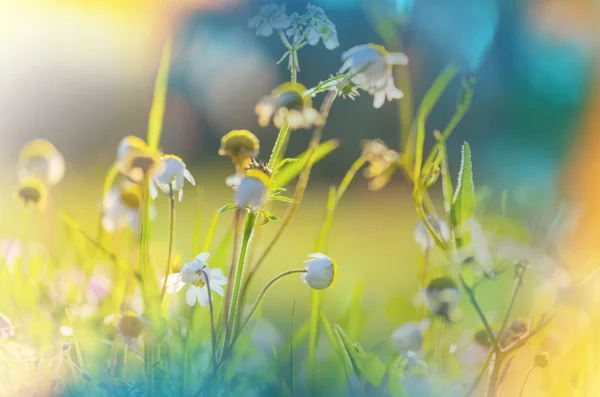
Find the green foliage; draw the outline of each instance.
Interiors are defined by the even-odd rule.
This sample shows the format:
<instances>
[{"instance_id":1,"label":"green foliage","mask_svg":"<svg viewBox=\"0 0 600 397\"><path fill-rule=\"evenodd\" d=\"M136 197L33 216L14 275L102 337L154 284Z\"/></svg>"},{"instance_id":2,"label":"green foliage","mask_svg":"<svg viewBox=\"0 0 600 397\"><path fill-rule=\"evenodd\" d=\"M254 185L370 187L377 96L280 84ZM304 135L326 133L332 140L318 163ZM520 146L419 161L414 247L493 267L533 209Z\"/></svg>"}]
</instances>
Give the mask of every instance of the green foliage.
<instances>
[{"instance_id":1,"label":"green foliage","mask_svg":"<svg viewBox=\"0 0 600 397\"><path fill-rule=\"evenodd\" d=\"M469 242L468 232L463 229L467 220L473 218L475 211L475 192L474 187L470 147L468 143L464 142L462 150L461 166L458 178L458 183L451 207L451 224L455 229L460 231L456 238L457 247L461 247Z\"/></svg>"},{"instance_id":2,"label":"green foliage","mask_svg":"<svg viewBox=\"0 0 600 397\"><path fill-rule=\"evenodd\" d=\"M298 176L305 166L310 152L310 149L295 158L294 161L289 162L283 166L279 172L275 176L275 187L280 188L284 187L291 181ZM339 146L339 142L336 138L331 140L324 142L319 145L311 159L310 164L315 164L323 158L328 155Z\"/></svg>"}]
</instances>

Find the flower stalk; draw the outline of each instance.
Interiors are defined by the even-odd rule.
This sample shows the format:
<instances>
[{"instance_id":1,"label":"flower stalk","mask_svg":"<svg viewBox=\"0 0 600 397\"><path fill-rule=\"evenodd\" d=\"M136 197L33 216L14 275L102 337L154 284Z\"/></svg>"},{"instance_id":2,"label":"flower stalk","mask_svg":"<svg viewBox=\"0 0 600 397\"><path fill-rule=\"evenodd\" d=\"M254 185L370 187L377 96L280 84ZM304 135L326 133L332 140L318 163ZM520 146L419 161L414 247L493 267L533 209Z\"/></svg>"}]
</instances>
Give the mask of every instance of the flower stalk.
<instances>
[{"instance_id":1,"label":"flower stalk","mask_svg":"<svg viewBox=\"0 0 600 397\"><path fill-rule=\"evenodd\" d=\"M160 296L161 303L164 299L166 292L167 279L171 271L171 262L173 243L174 235L175 213L175 203L172 184L169 187L170 212L169 235L168 254L164 280Z\"/></svg>"}]
</instances>

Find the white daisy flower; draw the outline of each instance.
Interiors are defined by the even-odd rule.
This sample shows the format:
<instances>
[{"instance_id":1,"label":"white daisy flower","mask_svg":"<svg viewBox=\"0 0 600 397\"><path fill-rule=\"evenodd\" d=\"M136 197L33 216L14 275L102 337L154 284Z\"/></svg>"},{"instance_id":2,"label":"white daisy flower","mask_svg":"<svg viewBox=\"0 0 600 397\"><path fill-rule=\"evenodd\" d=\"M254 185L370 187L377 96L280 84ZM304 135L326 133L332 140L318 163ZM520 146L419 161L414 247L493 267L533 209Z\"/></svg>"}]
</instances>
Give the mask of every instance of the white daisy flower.
<instances>
[{"instance_id":1,"label":"white daisy flower","mask_svg":"<svg viewBox=\"0 0 600 397\"><path fill-rule=\"evenodd\" d=\"M406 356L411 352L416 353L420 351L423 344L423 332L430 326L430 321L427 319L419 323L415 322L408 322L401 325L392 333L391 338L392 347L393 347L395 351Z\"/></svg>"},{"instance_id":2,"label":"white daisy flower","mask_svg":"<svg viewBox=\"0 0 600 397\"><path fill-rule=\"evenodd\" d=\"M155 149L150 148L141 138L133 136L126 136L120 142L117 149L117 162L120 172L125 175L134 182L139 183L143 182L146 176L155 177L163 172L165 164L162 159L162 153Z\"/></svg>"},{"instance_id":3,"label":"white daisy flower","mask_svg":"<svg viewBox=\"0 0 600 397\"><path fill-rule=\"evenodd\" d=\"M427 251L435 246L435 243L433 239L430 235L423 221L421 219L415 228L414 233L414 237L416 242L423 251ZM432 216L428 216L428 219L431 225L438 233L444 242L449 241L450 237L450 229L447 223L437 217Z\"/></svg>"},{"instance_id":4,"label":"white daisy flower","mask_svg":"<svg viewBox=\"0 0 600 397\"><path fill-rule=\"evenodd\" d=\"M301 277L304 283L315 289L325 289L331 286L335 280L337 269L336 262L324 254L320 253L309 254L309 259L305 261L306 265L305 267L306 273L301 274Z\"/></svg>"},{"instance_id":5,"label":"white daisy flower","mask_svg":"<svg viewBox=\"0 0 600 397\"><path fill-rule=\"evenodd\" d=\"M170 194L170 189L171 187L173 192L178 192L178 200L181 201L183 197L184 180L187 179L191 184L195 186L195 182L194 178L187 168L182 159L174 155L166 155L162 158L164 165L164 170L152 179L150 187L150 194L154 200L158 194L156 186L166 194Z\"/></svg>"},{"instance_id":6,"label":"white daisy flower","mask_svg":"<svg viewBox=\"0 0 600 397\"><path fill-rule=\"evenodd\" d=\"M406 55L402 53L390 53L382 46L371 44L366 44L353 47L342 54L342 60L344 63L339 73L349 73L354 84L374 96L373 106L376 108L381 108L386 99L389 101L402 98L403 94L395 85L392 70L393 65L408 65L408 59Z\"/></svg>"},{"instance_id":7,"label":"white daisy flower","mask_svg":"<svg viewBox=\"0 0 600 397\"><path fill-rule=\"evenodd\" d=\"M138 230L140 219L139 213L141 204L141 186L130 182L126 182L119 186L114 187L106 193L103 199L103 206L102 225L105 230L109 232L113 232L128 227L134 230ZM155 209L152 205L150 208L150 217L154 219L155 213Z\"/></svg>"},{"instance_id":8,"label":"white daisy flower","mask_svg":"<svg viewBox=\"0 0 600 397\"><path fill-rule=\"evenodd\" d=\"M320 124L323 121L320 113L312 107L312 100L310 95L306 94L307 90L303 84L287 82L274 89L271 94L263 97L257 104L255 108L255 112L259 119L259 123L262 127L266 127L272 120L275 127L280 129L286 122L291 130L313 127L312 126Z\"/></svg>"},{"instance_id":9,"label":"white daisy flower","mask_svg":"<svg viewBox=\"0 0 600 397\"><path fill-rule=\"evenodd\" d=\"M289 28L291 24L290 20L286 13L286 8L284 4L280 6L273 3L262 6L260 9L259 14L253 17L249 21L249 27L256 29L256 35L267 37L272 34L274 30L281 30Z\"/></svg>"},{"instance_id":10,"label":"white daisy flower","mask_svg":"<svg viewBox=\"0 0 600 397\"><path fill-rule=\"evenodd\" d=\"M49 186L54 186L63 178L65 170L65 161L62 155L52 143L44 139L35 139L24 146L19 153L18 168L18 178L20 182L33 178L38 180Z\"/></svg>"},{"instance_id":11,"label":"white daisy flower","mask_svg":"<svg viewBox=\"0 0 600 397\"><path fill-rule=\"evenodd\" d=\"M235 199L236 204L238 208L249 207L254 210L260 209L266 200L269 192L272 186L271 172L266 165L254 162L246 168L244 176L240 178L236 176L228 178L226 182L233 184L233 188L237 189Z\"/></svg>"},{"instance_id":12,"label":"white daisy flower","mask_svg":"<svg viewBox=\"0 0 600 397\"><path fill-rule=\"evenodd\" d=\"M461 297L461 291L457 284L451 279L447 277L441 277L432 280L425 289L426 302L431 312L451 322L457 320L458 313L456 309Z\"/></svg>"},{"instance_id":13,"label":"white daisy flower","mask_svg":"<svg viewBox=\"0 0 600 397\"><path fill-rule=\"evenodd\" d=\"M211 291L224 297L224 291L222 286L227 284L228 280L223 274L222 269L210 269L205 261L209 258L209 253L204 252L195 257L192 262L185 264L180 272L169 275L166 281L166 290L168 294L173 294L179 291L188 284L189 286L186 293L186 302L189 306L193 306L197 302L202 306L209 306L209 300L208 290L206 285L205 272L208 277Z\"/></svg>"}]
</instances>

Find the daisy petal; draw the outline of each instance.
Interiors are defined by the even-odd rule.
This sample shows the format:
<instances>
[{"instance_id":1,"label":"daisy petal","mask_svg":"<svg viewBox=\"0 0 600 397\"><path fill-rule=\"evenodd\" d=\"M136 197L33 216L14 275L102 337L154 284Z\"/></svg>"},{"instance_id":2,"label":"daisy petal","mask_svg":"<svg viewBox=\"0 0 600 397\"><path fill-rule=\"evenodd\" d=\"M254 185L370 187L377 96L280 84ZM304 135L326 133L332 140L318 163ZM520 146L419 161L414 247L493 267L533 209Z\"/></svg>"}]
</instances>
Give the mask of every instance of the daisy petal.
<instances>
[{"instance_id":1,"label":"daisy petal","mask_svg":"<svg viewBox=\"0 0 600 397\"><path fill-rule=\"evenodd\" d=\"M211 284L211 291L216 293L222 296L224 296L224 289L219 285Z\"/></svg>"},{"instance_id":2,"label":"daisy petal","mask_svg":"<svg viewBox=\"0 0 600 397\"><path fill-rule=\"evenodd\" d=\"M410 62L409 61L408 57L403 53L396 52L394 53L389 53L386 57L386 61L388 64L397 65L406 65Z\"/></svg>"},{"instance_id":3,"label":"daisy petal","mask_svg":"<svg viewBox=\"0 0 600 397\"><path fill-rule=\"evenodd\" d=\"M191 174L189 170L185 169L183 173L184 176L194 187L196 183L194 178L192 174Z\"/></svg>"},{"instance_id":4,"label":"daisy petal","mask_svg":"<svg viewBox=\"0 0 600 397\"><path fill-rule=\"evenodd\" d=\"M199 304L204 307L209 306L209 297L207 288L205 286L201 288L196 288L198 291L196 297Z\"/></svg>"},{"instance_id":5,"label":"daisy petal","mask_svg":"<svg viewBox=\"0 0 600 397\"><path fill-rule=\"evenodd\" d=\"M189 306L193 306L198 299L200 292L201 289L195 286L191 285L188 289L186 293L186 302Z\"/></svg>"},{"instance_id":6,"label":"daisy petal","mask_svg":"<svg viewBox=\"0 0 600 397\"><path fill-rule=\"evenodd\" d=\"M196 260L204 262L209 258L210 254L207 252L202 252L193 259Z\"/></svg>"},{"instance_id":7,"label":"daisy petal","mask_svg":"<svg viewBox=\"0 0 600 397\"><path fill-rule=\"evenodd\" d=\"M185 283L183 283L182 278L180 273L175 273L170 275L169 275L166 280L166 289L167 293L172 294L177 292L181 290L185 285ZM164 284L164 280L163 278L163 282Z\"/></svg>"}]
</instances>

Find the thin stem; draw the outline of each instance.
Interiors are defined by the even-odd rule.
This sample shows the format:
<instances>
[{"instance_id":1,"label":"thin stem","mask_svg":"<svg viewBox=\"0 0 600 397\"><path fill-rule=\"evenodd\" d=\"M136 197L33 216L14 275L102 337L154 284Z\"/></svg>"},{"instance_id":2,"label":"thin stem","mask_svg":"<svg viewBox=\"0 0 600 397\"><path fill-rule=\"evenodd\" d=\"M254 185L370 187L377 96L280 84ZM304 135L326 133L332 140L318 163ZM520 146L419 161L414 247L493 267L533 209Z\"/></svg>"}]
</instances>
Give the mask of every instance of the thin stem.
<instances>
[{"instance_id":1,"label":"thin stem","mask_svg":"<svg viewBox=\"0 0 600 397\"><path fill-rule=\"evenodd\" d=\"M278 159L285 153L280 153L283 151L284 147L288 140L288 136L290 131L288 123L284 123L280 129L278 136L273 148L271 156L269 160L268 165L269 169L273 169L277 164Z\"/></svg>"},{"instance_id":2,"label":"thin stem","mask_svg":"<svg viewBox=\"0 0 600 397\"><path fill-rule=\"evenodd\" d=\"M490 325L477 300L472 289L467 285L461 274L459 277L460 283L463 289L466 293L472 305L475 309L486 330L488 337L492 343L496 352L499 352L498 346L494 332Z\"/></svg>"},{"instance_id":3,"label":"thin stem","mask_svg":"<svg viewBox=\"0 0 600 397\"><path fill-rule=\"evenodd\" d=\"M233 285L233 291L231 304L229 310L230 324L226 331L225 343L229 343L229 340L235 332L239 315L238 311L240 304L240 294L244 272L244 268L256 221L258 216L258 212L251 212L248 216L246 223L242 242L240 252L239 260L236 269Z\"/></svg>"},{"instance_id":4,"label":"thin stem","mask_svg":"<svg viewBox=\"0 0 600 397\"><path fill-rule=\"evenodd\" d=\"M491 359L494 355L495 354L491 348L483 364L479 373L474 382L465 395L465 397L470 397L473 393L474 392L486 371L489 370L489 364Z\"/></svg>"},{"instance_id":5,"label":"thin stem","mask_svg":"<svg viewBox=\"0 0 600 397\"><path fill-rule=\"evenodd\" d=\"M503 334L505 330L516 301L517 296L522 286L526 268L526 266L517 265L521 267L520 268L519 276L516 284L513 290L513 293L506 313L501 327L498 335L497 344L499 344ZM501 348L501 346L497 346L497 350Z\"/></svg>"},{"instance_id":6,"label":"thin stem","mask_svg":"<svg viewBox=\"0 0 600 397\"><path fill-rule=\"evenodd\" d=\"M225 296L224 301L224 306L225 310L223 310L224 320L224 325L226 329L229 327L229 313L230 315L229 309L231 305L232 293L232 286L231 282L235 274L237 265L237 256L239 236L241 222L242 210L238 208L235 214L233 230L232 257L231 265L230 266L228 276L229 283L227 287Z\"/></svg>"},{"instance_id":7,"label":"thin stem","mask_svg":"<svg viewBox=\"0 0 600 397\"><path fill-rule=\"evenodd\" d=\"M519 396L519 397L523 397L524 395L525 388L529 379L530 376L534 369L536 368L535 365L531 367L530 368L527 373L520 391Z\"/></svg>"},{"instance_id":8,"label":"thin stem","mask_svg":"<svg viewBox=\"0 0 600 397\"><path fill-rule=\"evenodd\" d=\"M426 287L428 266L429 260L429 254L430 250L431 249L427 248L424 253L423 262L420 293L422 299L423 295L423 291L424 291ZM421 311L420 320L424 320L423 319L425 315L425 309L426 307L425 302L421 302Z\"/></svg>"},{"instance_id":9,"label":"thin stem","mask_svg":"<svg viewBox=\"0 0 600 397\"><path fill-rule=\"evenodd\" d=\"M204 278L208 293L208 303L210 315L211 329L212 354L212 356L214 365L217 363L216 356L217 343L216 338L216 331L214 317L214 310L212 297L212 293L210 285L210 278L205 269L201 271Z\"/></svg>"},{"instance_id":10,"label":"thin stem","mask_svg":"<svg viewBox=\"0 0 600 397\"><path fill-rule=\"evenodd\" d=\"M175 202L173 194L173 188L171 183L169 187L170 191L170 216L169 237L168 254L164 280L163 285L161 290L160 301L162 302L164 299L166 291L167 279L171 271L171 263L172 251L174 236L175 210Z\"/></svg>"},{"instance_id":11,"label":"thin stem","mask_svg":"<svg viewBox=\"0 0 600 397\"><path fill-rule=\"evenodd\" d=\"M242 324L239 328L232 344L233 344L239 335L241 335L244 330L249 324L255 314L270 288L277 282L284 277L289 275L302 273L306 273L306 269L292 269L280 273L270 280L263 288L259 294L255 302L248 315Z\"/></svg>"},{"instance_id":12,"label":"thin stem","mask_svg":"<svg viewBox=\"0 0 600 397\"><path fill-rule=\"evenodd\" d=\"M279 228L249 273L246 281L244 285L243 296L247 295L247 290L254 276L259 268L283 234L300 204L306 189L312 168L312 160L320 142L325 124L334 101L337 95L334 91L330 91L325 98L321 107L320 112L323 118L323 123L315 129L309 145L309 150L304 168L299 177L296 187L294 197L294 202L290 204L280 223Z\"/></svg>"}]
</instances>

